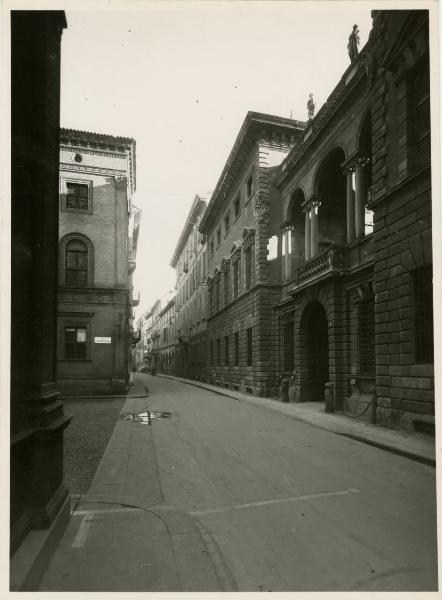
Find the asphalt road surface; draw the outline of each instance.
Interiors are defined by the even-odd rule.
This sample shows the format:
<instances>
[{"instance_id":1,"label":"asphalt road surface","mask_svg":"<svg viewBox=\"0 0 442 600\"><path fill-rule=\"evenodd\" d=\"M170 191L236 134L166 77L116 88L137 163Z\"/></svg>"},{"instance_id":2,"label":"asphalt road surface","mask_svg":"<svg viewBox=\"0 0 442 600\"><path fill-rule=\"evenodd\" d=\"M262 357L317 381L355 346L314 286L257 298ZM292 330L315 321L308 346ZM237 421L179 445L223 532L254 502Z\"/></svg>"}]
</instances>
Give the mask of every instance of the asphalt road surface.
<instances>
[{"instance_id":1,"label":"asphalt road surface","mask_svg":"<svg viewBox=\"0 0 442 600\"><path fill-rule=\"evenodd\" d=\"M171 417L152 421L152 430L164 501L186 512L196 519L206 531L226 565L239 591L428 591L437 589L435 472L433 468L295 420L272 410L232 399L173 380L136 374L149 388L149 408L170 411Z\"/></svg>"}]
</instances>

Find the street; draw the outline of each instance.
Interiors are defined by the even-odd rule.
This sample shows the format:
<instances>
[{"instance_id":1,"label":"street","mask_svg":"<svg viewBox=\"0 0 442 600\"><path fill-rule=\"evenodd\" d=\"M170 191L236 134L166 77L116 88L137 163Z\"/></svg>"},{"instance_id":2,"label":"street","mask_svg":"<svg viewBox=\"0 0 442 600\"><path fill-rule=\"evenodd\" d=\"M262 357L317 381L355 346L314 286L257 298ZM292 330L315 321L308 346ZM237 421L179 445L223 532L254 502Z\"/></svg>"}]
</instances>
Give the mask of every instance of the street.
<instances>
[{"instance_id":1,"label":"street","mask_svg":"<svg viewBox=\"0 0 442 600\"><path fill-rule=\"evenodd\" d=\"M349 590L408 591L437 589L435 469L295 420L271 410L239 401L169 379L138 374L138 378L149 387L149 409L170 411L170 418L153 420L151 427L164 502L189 514L204 527L240 591L318 591Z\"/></svg>"}]
</instances>

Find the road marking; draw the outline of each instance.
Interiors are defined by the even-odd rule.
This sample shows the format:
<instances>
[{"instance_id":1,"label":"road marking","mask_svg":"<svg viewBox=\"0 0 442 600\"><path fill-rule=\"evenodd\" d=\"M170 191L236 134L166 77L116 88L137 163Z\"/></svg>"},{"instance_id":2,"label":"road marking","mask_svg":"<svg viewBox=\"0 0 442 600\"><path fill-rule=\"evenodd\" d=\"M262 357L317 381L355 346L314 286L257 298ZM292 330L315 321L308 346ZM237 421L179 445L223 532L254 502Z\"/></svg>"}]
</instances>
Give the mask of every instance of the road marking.
<instances>
[{"instance_id":1,"label":"road marking","mask_svg":"<svg viewBox=\"0 0 442 600\"><path fill-rule=\"evenodd\" d=\"M343 495L347 495L360 492L354 488L350 488L345 490L336 491L305 495L264 501L260 501L235 505L226 506L217 508L190 512L189 514L193 516L219 513L231 510L243 509L269 505L286 503L325 497Z\"/></svg>"},{"instance_id":2,"label":"road marking","mask_svg":"<svg viewBox=\"0 0 442 600\"><path fill-rule=\"evenodd\" d=\"M93 519L93 515L89 516L85 515L82 520L80 527L74 540L71 547L83 547L86 541L89 530Z\"/></svg>"},{"instance_id":3,"label":"road marking","mask_svg":"<svg viewBox=\"0 0 442 600\"><path fill-rule=\"evenodd\" d=\"M109 513L131 512L144 510L142 508L132 507L125 508L103 509L77 510L72 513L73 516L80 515L89 515Z\"/></svg>"}]
</instances>

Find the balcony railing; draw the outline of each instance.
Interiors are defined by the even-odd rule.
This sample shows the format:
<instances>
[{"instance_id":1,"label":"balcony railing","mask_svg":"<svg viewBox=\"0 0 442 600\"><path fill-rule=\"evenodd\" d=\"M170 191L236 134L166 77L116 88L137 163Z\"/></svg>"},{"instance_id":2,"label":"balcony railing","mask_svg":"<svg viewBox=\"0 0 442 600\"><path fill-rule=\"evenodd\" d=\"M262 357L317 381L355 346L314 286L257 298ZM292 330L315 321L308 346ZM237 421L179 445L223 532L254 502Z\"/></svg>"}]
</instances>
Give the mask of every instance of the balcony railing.
<instances>
[{"instance_id":1,"label":"balcony railing","mask_svg":"<svg viewBox=\"0 0 442 600\"><path fill-rule=\"evenodd\" d=\"M329 271L341 270L345 268L345 247L339 246L331 246L324 251L305 262L305 264L298 268L296 278L298 283L301 283L313 277Z\"/></svg>"},{"instance_id":2,"label":"balcony railing","mask_svg":"<svg viewBox=\"0 0 442 600\"><path fill-rule=\"evenodd\" d=\"M319 254L313 257L300 266L292 263L292 280L297 286L311 279L327 273L331 273L349 271L369 263L373 256L373 237L369 235L347 246L331 245Z\"/></svg>"}]
</instances>

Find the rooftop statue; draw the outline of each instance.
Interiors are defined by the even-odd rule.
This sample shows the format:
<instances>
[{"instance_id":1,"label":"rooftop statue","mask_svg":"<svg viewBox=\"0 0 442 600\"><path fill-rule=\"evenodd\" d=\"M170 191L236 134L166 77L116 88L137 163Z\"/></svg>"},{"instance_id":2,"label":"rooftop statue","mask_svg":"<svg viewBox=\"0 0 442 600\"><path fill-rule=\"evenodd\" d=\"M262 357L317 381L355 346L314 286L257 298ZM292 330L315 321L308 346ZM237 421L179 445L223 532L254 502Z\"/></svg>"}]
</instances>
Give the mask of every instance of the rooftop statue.
<instances>
[{"instance_id":1,"label":"rooftop statue","mask_svg":"<svg viewBox=\"0 0 442 600\"><path fill-rule=\"evenodd\" d=\"M354 25L352 32L349 37L349 39L347 47L349 56L352 63L357 59L358 55L358 46L360 42L359 34L358 25Z\"/></svg>"},{"instance_id":2,"label":"rooftop statue","mask_svg":"<svg viewBox=\"0 0 442 600\"><path fill-rule=\"evenodd\" d=\"M313 119L315 111L315 103L313 99L313 95L311 92L309 95L309 99L307 103L308 115L308 121L310 121Z\"/></svg>"}]
</instances>

